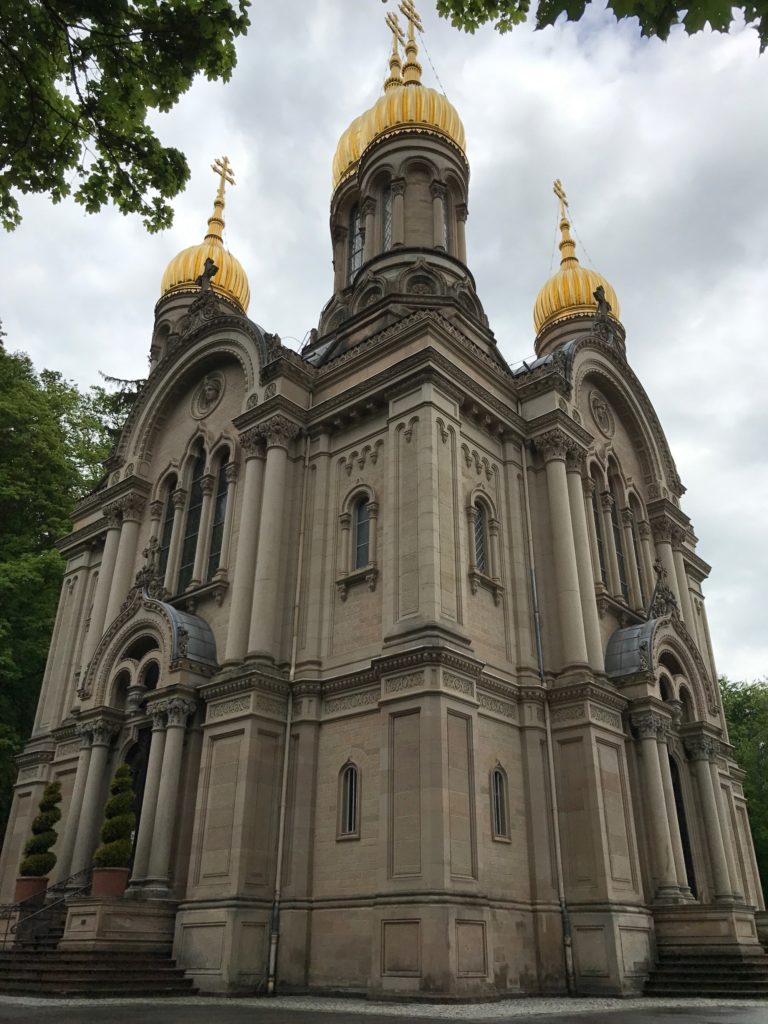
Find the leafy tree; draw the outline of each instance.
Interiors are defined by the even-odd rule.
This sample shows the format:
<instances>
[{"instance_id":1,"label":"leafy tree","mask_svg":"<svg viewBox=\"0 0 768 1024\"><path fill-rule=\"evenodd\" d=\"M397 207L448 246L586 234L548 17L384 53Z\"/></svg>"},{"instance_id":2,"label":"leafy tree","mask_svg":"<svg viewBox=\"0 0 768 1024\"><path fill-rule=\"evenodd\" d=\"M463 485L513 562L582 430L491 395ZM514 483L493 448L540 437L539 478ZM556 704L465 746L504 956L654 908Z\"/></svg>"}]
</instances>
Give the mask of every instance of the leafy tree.
<instances>
[{"instance_id":1,"label":"leafy tree","mask_svg":"<svg viewBox=\"0 0 768 1024\"><path fill-rule=\"evenodd\" d=\"M726 33L736 21L738 12L749 25L754 23L759 35L761 53L768 43L768 8L763 0L748 0L744 3L732 4L726 0L708 0L698 3L691 3L687 0L669 0L661 4L654 0L609 0L608 7L618 19L637 17L642 35L666 39L674 26L681 24L688 34L694 34L708 25L714 30ZM455 26L473 33L481 25L492 22L498 31L504 33L526 20L531 12L531 0L437 0L438 12ZM543 28L552 24L564 13L568 20L577 21L584 15L588 0L540 0L534 7L536 28Z\"/></svg>"},{"instance_id":2,"label":"leafy tree","mask_svg":"<svg viewBox=\"0 0 768 1024\"><path fill-rule=\"evenodd\" d=\"M136 820L134 811L135 797L132 786L131 771L127 764L122 764L117 770L110 789L111 795L105 807L105 819L101 832L101 844L94 853L93 864L97 868L129 867L132 849L132 836Z\"/></svg>"},{"instance_id":3,"label":"leafy tree","mask_svg":"<svg viewBox=\"0 0 768 1024\"><path fill-rule=\"evenodd\" d=\"M749 817L755 848L756 857L764 891L768 893L768 679L747 683L733 682L722 676L719 681L721 695L728 725L730 741L734 748L736 761L746 773L743 785L749 808Z\"/></svg>"},{"instance_id":4,"label":"leafy tree","mask_svg":"<svg viewBox=\"0 0 768 1024\"><path fill-rule=\"evenodd\" d=\"M32 824L30 837L25 845L19 871L22 876L42 877L48 875L56 863L56 856L51 850L57 839L55 826L62 816L58 805L61 801L61 782L52 782L47 785L39 805L39 812Z\"/></svg>"},{"instance_id":5,"label":"leafy tree","mask_svg":"<svg viewBox=\"0 0 768 1024\"><path fill-rule=\"evenodd\" d=\"M247 31L249 0L13 0L0 5L0 220L9 231L21 222L17 193L47 193L56 203L69 194L76 181L75 200L94 213L110 200L125 214L140 213L150 232L170 226L173 211L166 201L179 193L190 176L185 156L177 149L163 146L146 121L151 111L169 111L201 72L210 80L229 80L236 63L235 39Z\"/></svg>"}]
</instances>

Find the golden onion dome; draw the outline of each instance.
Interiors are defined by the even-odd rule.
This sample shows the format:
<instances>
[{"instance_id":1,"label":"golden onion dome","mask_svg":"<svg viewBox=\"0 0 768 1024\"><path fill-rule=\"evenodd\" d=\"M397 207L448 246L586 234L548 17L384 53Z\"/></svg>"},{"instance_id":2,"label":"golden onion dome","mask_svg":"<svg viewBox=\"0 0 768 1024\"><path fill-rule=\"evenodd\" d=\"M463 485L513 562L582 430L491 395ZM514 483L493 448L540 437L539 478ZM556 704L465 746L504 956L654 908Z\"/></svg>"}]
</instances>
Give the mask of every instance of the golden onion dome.
<instances>
[{"instance_id":1,"label":"golden onion dome","mask_svg":"<svg viewBox=\"0 0 768 1024\"><path fill-rule=\"evenodd\" d=\"M421 66L416 59L418 50L415 40L414 27L422 28L411 6L407 42L398 24L396 15L388 14L387 21L393 33L393 43L390 61L390 74L384 84L384 93L371 108L356 118L341 136L333 159L332 180L334 189L354 171L360 159L369 146L383 137L407 130L415 130L439 135L455 145L466 159L465 131L457 111L444 95L421 83ZM401 64L398 46L399 41L404 43L406 60Z\"/></svg>"},{"instance_id":2,"label":"golden onion dome","mask_svg":"<svg viewBox=\"0 0 768 1024\"><path fill-rule=\"evenodd\" d=\"M214 204L214 212L208 220L208 230L202 243L185 248L168 263L161 281L161 296L186 292L197 292L199 280L205 269L206 259L210 258L219 269L211 280L212 289L215 293L235 304L241 311L246 312L250 301L250 292L248 280L242 265L224 246L223 235L225 224L223 217L225 181L234 184L234 179L227 156L222 160L217 159L211 167L221 178Z\"/></svg>"},{"instance_id":3,"label":"golden onion dome","mask_svg":"<svg viewBox=\"0 0 768 1024\"><path fill-rule=\"evenodd\" d=\"M561 239L559 246L561 253L560 269L546 282L539 292L534 307L534 322L537 334L556 321L581 313L594 314L597 308L597 302L594 296L596 289L602 286L607 301L610 307L610 316L618 321L620 312L617 295L610 283L600 274L581 265L575 254L575 244L570 234L570 224L567 214L567 200L559 179L553 187L560 204L560 223Z\"/></svg>"}]
</instances>

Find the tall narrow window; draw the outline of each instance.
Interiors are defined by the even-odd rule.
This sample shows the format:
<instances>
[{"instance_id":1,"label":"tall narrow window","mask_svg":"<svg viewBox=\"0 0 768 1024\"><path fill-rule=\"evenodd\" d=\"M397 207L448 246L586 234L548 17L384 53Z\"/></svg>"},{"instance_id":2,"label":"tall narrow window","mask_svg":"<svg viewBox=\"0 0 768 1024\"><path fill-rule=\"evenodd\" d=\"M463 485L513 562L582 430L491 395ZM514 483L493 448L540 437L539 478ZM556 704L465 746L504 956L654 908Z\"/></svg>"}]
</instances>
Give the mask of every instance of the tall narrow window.
<instances>
[{"instance_id":1,"label":"tall narrow window","mask_svg":"<svg viewBox=\"0 0 768 1024\"><path fill-rule=\"evenodd\" d=\"M643 555L639 535L639 522L641 518L641 513L637 502L634 496L630 496L630 509L632 513L632 521L631 530L632 540L638 572L640 588L640 593L642 606L645 608L647 604L648 598L644 581L645 577Z\"/></svg>"},{"instance_id":2,"label":"tall narrow window","mask_svg":"<svg viewBox=\"0 0 768 1024\"><path fill-rule=\"evenodd\" d=\"M506 775L502 768L496 766L491 775L492 816L493 834L494 838L509 838L507 791Z\"/></svg>"},{"instance_id":3,"label":"tall narrow window","mask_svg":"<svg viewBox=\"0 0 768 1024\"><path fill-rule=\"evenodd\" d=\"M487 575L488 571L488 520L486 508L480 501L475 503L474 530L475 564L477 571Z\"/></svg>"},{"instance_id":4,"label":"tall narrow window","mask_svg":"<svg viewBox=\"0 0 768 1024\"><path fill-rule=\"evenodd\" d=\"M607 585L607 574L605 557L602 521L598 504L597 489L596 484L592 491L592 509L595 528L595 533L601 579L604 585Z\"/></svg>"},{"instance_id":5,"label":"tall narrow window","mask_svg":"<svg viewBox=\"0 0 768 1024\"><path fill-rule=\"evenodd\" d=\"M187 588L192 580L199 530L203 499L202 480L205 470L206 459L204 450L200 450L194 462L181 554L177 592L181 593Z\"/></svg>"},{"instance_id":6,"label":"tall narrow window","mask_svg":"<svg viewBox=\"0 0 768 1024\"><path fill-rule=\"evenodd\" d=\"M442 243L447 252L449 246L449 226L448 203L448 199L446 195L441 196L442 218Z\"/></svg>"},{"instance_id":7,"label":"tall narrow window","mask_svg":"<svg viewBox=\"0 0 768 1024\"><path fill-rule=\"evenodd\" d=\"M624 552L622 530L619 517L616 483L611 478L610 485L610 494L613 499L610 510L612 528L617 558L619 579L622 596L627 602L629 599L629 590L626 569L626 561Z\"/></svg>"},{"instance_id":8,"label":"tall narrow window","mask_svg":"<svg viewBox=\"0 0 768 1024\"><path fill-rule=\"evenodd\" d=\"M159 563L159 573L164 576L167 566L170 548L173 526L175 510L172 496L176 485L175 478L167 482L164 513L160 536Z\"/></svg>"},{"instance_id":9,"label":"tall narrow window","mask_svg":"<svg viewBox=\"0 0 768 1024\"><path fill-rule=\"evenodd\" d=\"M207 580L211 580L220 563L223 540L228 488L228 484L226 476L226 468L229 458L229 453L226 449L222 454L218 473L214 506L207 574Z\"/></svg>"},{"instance_id":10,"label":"tall narrow window","mask_svg":"<svg viewBox=\"0 0 768 1024\"><path fill-rule=\"evenodd\" d=\"M359 834L359 773L357 767L349 762L342 770L340 784L340 797L339 836L354 836Z\"/></svg>"},{"instance_id":11,"label":"tall narrow window","mask_svg":"<svg viewBox=\"0 0 768 1024\"><path fill-rule=\"evenodd\" d=\"M366 496L357 501L354 510L353 557L353 569L365 568L370 562L370 517L369 500Z\"/></svg>"},{"instance_id":12,"label":"tall narrow window","mask_svg":"<svg viewBox=\"0 0 768 1024\"><path fill-rule=\"evenodd\" d=\"M382 245L383 251L388 251L392 246L392 217L393 199L391 186L387 186L383 193L383 216Z\"/></svg>"},{"instance_id":13,"label":"tall narrow window","mask_svg":"<svg viewBox=\"0 0 768 1024\"><path fill-rule=\"evenodd\" d=\"M349 232L348 236L349 242L348 265L348 283L351 283L355 273L362 266L363 250L363 238L360 211L359 205L355 205L350 212Z\"/></svg>"}]
</instances>

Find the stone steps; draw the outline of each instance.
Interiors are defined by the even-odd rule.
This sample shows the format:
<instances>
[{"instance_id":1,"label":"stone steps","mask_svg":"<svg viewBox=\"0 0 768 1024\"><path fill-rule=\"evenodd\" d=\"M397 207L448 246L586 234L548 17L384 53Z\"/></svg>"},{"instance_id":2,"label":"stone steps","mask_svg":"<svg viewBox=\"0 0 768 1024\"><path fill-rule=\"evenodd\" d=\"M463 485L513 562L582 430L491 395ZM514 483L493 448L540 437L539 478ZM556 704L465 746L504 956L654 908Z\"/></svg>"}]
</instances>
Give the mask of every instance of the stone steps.
<instances>
[{"instance_id":1,"label":"stone steps","mask_svg":"<svg viewBox=\"0 0 768 1024\"><path fill-rule=\"evenodd\" d=\"M109 952L69 953L62 951L33 952L25 950L0 952L0 993L9 995L76 996L84 997L177 996L196 994L197 989L170 957L159 955Z\"/></svg>"},{"instance_id":2,"label":"stone steps","mask_svg":"<svg viewBox=\"0 0 768 1024\"><path fill-rule=\"evenodd\" d=\"M699 955L663 956L650 974L644 989L645 996L664 997L700 997L717 999L750 998L768 998L768 956L758 953L743 957L736 955L703 953Z\"/></svg>"}]
</instances>

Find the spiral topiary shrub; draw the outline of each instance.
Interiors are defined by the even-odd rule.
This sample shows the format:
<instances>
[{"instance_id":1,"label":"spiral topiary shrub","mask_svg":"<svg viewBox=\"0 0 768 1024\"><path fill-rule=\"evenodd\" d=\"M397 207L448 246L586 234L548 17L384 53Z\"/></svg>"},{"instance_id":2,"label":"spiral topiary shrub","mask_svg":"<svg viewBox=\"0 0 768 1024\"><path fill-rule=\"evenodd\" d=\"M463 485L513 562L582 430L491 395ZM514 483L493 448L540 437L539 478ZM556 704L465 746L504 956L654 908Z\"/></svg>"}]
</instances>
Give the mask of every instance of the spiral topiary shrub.
<instances>
[{"instance_id":1,"label":"spiral topiary shrub","mask_svg":"<svg viewBox=\"0 0 768 1024\"><path fill-rule=\"evenodd\" d=\"M58 805L61 801L61 784L57 782L47 784L39 805L38 814L32 824L30 837L25 845L20 866L20 876L25 877L42 877L47 875L56 864L56 857L50 848L55 844L57 837L55 826L62 816Z\"/></svg>"},{"instance_id":2,"label":"spiral topiary shrub","mask_svg":"<svg viewBox=\"0 0 768 1024\"><path fill-rule=\"evenodd\" d=\"M105 807L105 820L101 832L101 844L97 849L93 858L93 865L97 868L129 868L132 849L132 834L135 826L134 797L130 767L124 763L117 771L111 786L111 795Z\"/></svg>"}]
</instances>

